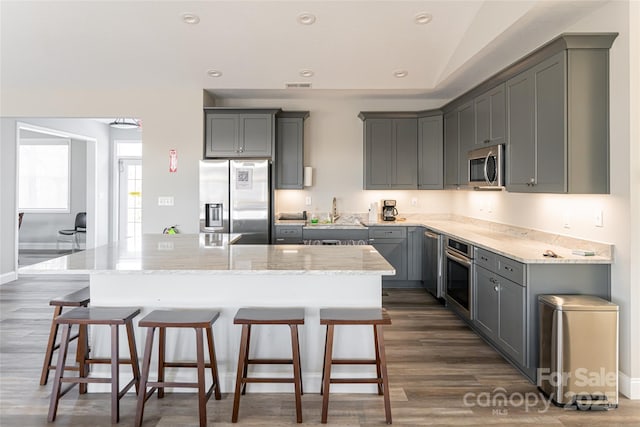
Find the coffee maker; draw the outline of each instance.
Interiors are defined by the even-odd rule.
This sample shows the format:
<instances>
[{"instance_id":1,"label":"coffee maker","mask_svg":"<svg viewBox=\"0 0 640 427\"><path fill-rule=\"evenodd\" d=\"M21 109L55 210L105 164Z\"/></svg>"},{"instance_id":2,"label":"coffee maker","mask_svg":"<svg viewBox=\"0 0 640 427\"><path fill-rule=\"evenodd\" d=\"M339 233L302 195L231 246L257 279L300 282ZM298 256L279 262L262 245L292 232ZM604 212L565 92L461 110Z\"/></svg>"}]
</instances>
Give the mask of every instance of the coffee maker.
<instances>
[{"instance_id":1,"label":"coffee maker","mask_svg":"<svg viewBox=\"0 0 640 427\"><path fill-rule=\"evenodd\" d=\"M383 200L382 217L384 221L395 221L398 214L396 207L396 200Z\"/></svg>"}]
</instances>

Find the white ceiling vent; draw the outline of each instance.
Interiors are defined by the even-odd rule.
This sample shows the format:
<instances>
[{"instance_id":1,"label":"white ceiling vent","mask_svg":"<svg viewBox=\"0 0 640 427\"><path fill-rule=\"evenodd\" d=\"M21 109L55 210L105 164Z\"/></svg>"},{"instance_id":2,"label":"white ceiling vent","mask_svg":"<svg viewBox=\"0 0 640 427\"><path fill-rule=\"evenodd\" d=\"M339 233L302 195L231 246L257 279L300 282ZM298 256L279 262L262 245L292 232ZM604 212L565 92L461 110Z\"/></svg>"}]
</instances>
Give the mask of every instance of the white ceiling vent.
<instances>
[{"instance_id":1,"label":"white ceiling vent","mask_svg":"<svg viewBox=\"0 0 640 427\"><path fill-rule=\"evenodd\" d=\"M285 84L285 88L290 89L309 89L312 87L311 83L305 82L286 82Z\"/></svg>"}]
</instances>

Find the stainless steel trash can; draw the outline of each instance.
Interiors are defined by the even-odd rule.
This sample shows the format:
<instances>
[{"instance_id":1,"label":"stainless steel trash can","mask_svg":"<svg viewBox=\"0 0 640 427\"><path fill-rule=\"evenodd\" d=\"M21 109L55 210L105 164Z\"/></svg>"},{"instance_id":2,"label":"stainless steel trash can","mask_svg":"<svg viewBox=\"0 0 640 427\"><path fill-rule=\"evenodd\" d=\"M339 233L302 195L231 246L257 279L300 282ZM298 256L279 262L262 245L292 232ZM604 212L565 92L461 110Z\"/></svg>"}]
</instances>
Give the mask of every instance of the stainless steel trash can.
<instances>
[{"instance_id":1,"label":"stainless steel trash can","mask_svg":"<svg viewBox=\"0 0 640 427\"><path fill-rule=\"evenodd\" d=\"M538 299L539 313L539 351L538 388L558 406L575 406L579 409L606 409L618 407L618 306L599 297L584 295L540 295Z\"/></svg>"}]
</instances>

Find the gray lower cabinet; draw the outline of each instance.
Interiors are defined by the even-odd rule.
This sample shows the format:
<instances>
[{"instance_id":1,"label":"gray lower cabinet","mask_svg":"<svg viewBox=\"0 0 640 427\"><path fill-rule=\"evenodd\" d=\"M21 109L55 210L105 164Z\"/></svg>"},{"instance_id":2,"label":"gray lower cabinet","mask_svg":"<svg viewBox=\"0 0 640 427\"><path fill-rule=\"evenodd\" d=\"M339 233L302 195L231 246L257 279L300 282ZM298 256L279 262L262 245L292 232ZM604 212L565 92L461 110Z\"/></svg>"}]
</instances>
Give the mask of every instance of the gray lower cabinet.
<instances>
[{"instance_id":1,"label":"gray lower cabinet","mask_svg":"<svg viewBox=\"0 0 640 427\"><path fill-rule=\"evenodd\" d=\"M503 83L475 98L474 102L475 108L475 146L505 144L506 126L506 111L505 84Z\"/></svg>"},{"instance_id":2,"label":"gray lower cabinet","mask_svg":"<svg viewBox=\"0 0 640 427\"><path fill-rule=\"evenodd\" d=\"M303 226L301 225L296 226L292 225L275 225L275 231L274 244L303 244Z\"/></svg>"},{"instance_id":3,"label":"gray lower cabinet","mask_svg":"<svg viewBox=\"0 0 640 427\"><path fill-rule=\"evenodd\" d=\"M509 361L532 381L536 381L539 353L539 333L538 296L546 294L572 294L595 295L606 299L610 299L610 266L602 264L525 264L485 249L476 247L474 254L474 269L472 289L472 327Z\"/></svg>"},{"instance_id":4,"label":"gray lower cabinet","mask_svg":"<svg viewBox=\"0 0 640 427\"><path fill-rule=\"evenodd\" d=\"M243 112L242 110L210 109L205 109L205 138L204 157L209 158L266 157L271 158L273 154L274 128L275 114L276 110Z\"/></svg>"},{"instance_id":5,"label":"gray lower cabinet","mask_svg":"<svg viewBox=\"0 0 640 427\"><path fill-rule=\"evenodd\" d=\"M383 226L381 227L369 227L369 243L393 266L396 271L395 276L383 276L383 282L392 280L393 281L407 280L407 253L408 249L407 242L407 227Z\"/></svg>"},{"instance_id":6,"label":"gray lower cabinet","mask_svg":"<svg viewBox=\"0 0 640 427\"><path fill-rule=\"evenodd\" d=\"M475 311L474 322L476 327L488 338L503 351L509 354L519 364L524 365L525 349L525 331L524 327L525 313L524 301L525 295L524 286L500 276L495 272L476 265L475 272Z\"/></svg>"},{"instance_id":7,"label":"gray lower cabinet","mask_svg":"<svg viewBox=\"0 0 640 427\"><path fill-rule=\"evenodd\" d=\"M303 167L304 157L304 121L310 113L306 112L283 112L278 114L276 118L276 138L275 161L275 189L303 189L304 183Z\"/></svg>"},{"instance_id":8,"label":"gray lower cabinet","mask_svg":"<svg viewBox=\"0 0 640 427\"><path fill-rule=\"evenodd\" d=\"M417 189L418 172L417 148L418 134L417 118L366 118L361 112L364 122L364 189L376 190L383 189Z\"/></svg>"},{"instance_id":9,"label":"gray lower cabinet","mask_svg":"<svg viewBox=\"0 0 640 427\"><path fill-rule=\"evenodd\" d=\"M428 117L422 117L418 119L418 189L443 189L443 118L441 113L437 115Z\"/></svg>"},{"instance_id":10,"label":"gray lower cabinet","mask_svg":"<svg viewBox=\"0 0 640 427\"><path fill-rule=\"evenodd\" d=\"M508 191L519 192L569 193L589 193L604 194L609 192L609 113L607 100L609 96L608 62L608 49L580 49L563 50L533 66L507 81L506 92L507 96L508 144L507 154L508 166L506 187Z\"/></svg>"},{"instance_id":11,"label":"gray lower cabinet","mask_svg":"<svg viewBox=\"0 0 640 427\"><path fill-rule=\"evenodd\" d=\"M423 281L423 251L424 233L425 229L422 227L407 227L407 280L414 281Z\"/></svg>"}]
</instances>

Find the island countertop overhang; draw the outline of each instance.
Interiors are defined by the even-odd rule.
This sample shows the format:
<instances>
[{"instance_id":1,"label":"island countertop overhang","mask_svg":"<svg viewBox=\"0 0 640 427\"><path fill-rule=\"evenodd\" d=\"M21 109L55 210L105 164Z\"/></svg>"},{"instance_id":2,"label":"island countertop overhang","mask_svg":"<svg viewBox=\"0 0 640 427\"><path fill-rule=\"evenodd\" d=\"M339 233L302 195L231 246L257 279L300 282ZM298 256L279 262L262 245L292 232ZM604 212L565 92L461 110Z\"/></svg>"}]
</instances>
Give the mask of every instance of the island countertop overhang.
<instances>
[{"instance_id":1,"label":"island countertop overhang","mask_svg":"<svg viewBox=\"0 0 640 427\"><path fill-rule=\"evenodd\" d=\"M21 268L19 274L186 274L190 274L289 275L394 275L396 270L371 246L338 246L272 245L235 245L231 244L239 236L231 234L201 233L203 234L145 235L138 241L130 240L117 242Z\"/></svg>"}]
</instances>

